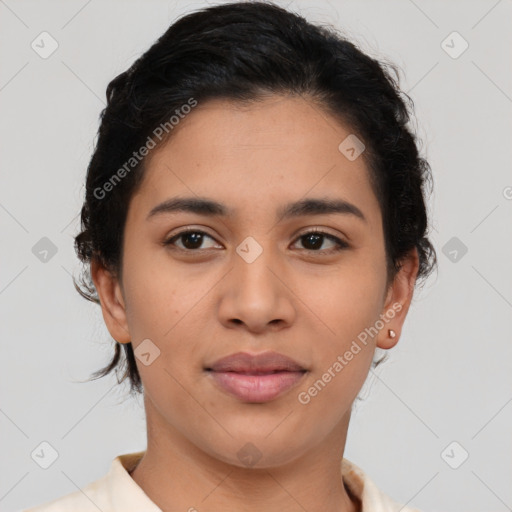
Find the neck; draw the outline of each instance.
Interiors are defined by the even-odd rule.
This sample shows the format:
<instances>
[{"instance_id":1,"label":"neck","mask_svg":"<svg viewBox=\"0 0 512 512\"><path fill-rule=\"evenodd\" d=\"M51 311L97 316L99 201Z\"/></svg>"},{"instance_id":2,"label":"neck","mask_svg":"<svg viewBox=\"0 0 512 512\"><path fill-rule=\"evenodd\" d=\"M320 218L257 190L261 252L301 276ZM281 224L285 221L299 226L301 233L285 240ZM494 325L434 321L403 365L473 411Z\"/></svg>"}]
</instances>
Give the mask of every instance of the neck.
<instances>
[{"instance_id":1,"label":"neck","mask_svg":"<svg viewBox=\"0 0 512 512\"><path fill-rule=\"evenodd\" d=\"M148 446L144 455L130 476L158 507L169 512L204 510L211 512L224 512L228 510L279 512L315 512L360 512L360 501L349 493L342 480L341 467L350 413L337 426L322 443L292 460L260 468L243 467L207 454L179 432L162 423L154 410L146 403L146 414L148 430Z\"/></svg>"}]
</instances>

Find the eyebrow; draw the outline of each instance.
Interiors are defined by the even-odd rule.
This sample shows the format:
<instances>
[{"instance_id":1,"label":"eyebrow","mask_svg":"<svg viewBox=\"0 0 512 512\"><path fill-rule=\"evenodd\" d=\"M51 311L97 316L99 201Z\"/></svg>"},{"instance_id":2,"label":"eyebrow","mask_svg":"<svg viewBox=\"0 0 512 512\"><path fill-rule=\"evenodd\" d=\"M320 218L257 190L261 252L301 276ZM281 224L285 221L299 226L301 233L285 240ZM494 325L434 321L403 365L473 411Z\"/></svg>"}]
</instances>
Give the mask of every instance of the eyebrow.
<instances>
[{"instance_id":1,"label":"eyebrow","mask_svg":"<svg viewBox=\"0 0 512 512\"><path fill-rule=\"evenodd\" d=\"M311 199L305 199L295 202L286 204L277 210L277 217L281 219L286 219L309 215L342 214L355 216L365 222L367 221L362 211L355 205L345 200L330 198L315 198ZM234 210L221 203L207 198L195 197L184 197L180 198L171 198L159 204L152 209L147 216L147 220L155 216L162 214L178 212L188 212L206 216L214 216L227 217L234 214Z\"/></svg>"}]
</instances>

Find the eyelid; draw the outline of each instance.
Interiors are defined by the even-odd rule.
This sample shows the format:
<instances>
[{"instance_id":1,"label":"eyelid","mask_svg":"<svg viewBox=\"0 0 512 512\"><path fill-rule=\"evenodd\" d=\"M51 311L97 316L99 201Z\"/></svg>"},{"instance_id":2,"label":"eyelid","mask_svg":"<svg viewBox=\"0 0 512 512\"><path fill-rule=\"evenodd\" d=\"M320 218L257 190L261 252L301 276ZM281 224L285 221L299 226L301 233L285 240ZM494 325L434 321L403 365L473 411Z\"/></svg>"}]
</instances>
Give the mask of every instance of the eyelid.
<instances>
[{"instance_id":1,"label":"eyelid","mask_svg":"<svg viewBox=\"0 0 512 512\"><path fill-rule=\"evenodd\" d=\"M177 232L167 235L162 243L165 246L172 246L179 250L187 252L197 252L206 250L208 249L198 249L194 250L190 249L183 249L180 247L175 246L175 241L179 239L182 236L189 233L198 233L204 236L205 235L212 239L215 243L224 245L216 239L218 238L205 230L205 228L197 228L192 226L180 228Z\"/></svg>"},{"instance_id":2,"label":"eyelid","mask_svg":"<svg viewBox=\"0 0 512 512\"><path fill-rule=\"evenodd\" d=\"M305 230L300 230L294 235L295 239L302 236L312 233L316 233L321 234L339 239L348 243L349 238L341 233L334 233L330 232L327 228L316 226L312 226L308 227L303 229Z\"/></svg>"},{"instance_id":3,"label":"eyelid","mask_svg":"<svg viewBox=\"0 0 512 512\"><path fill-rule=\"evenodd\" d=\"M294 236L294 245L301 238L308 235L312 234L316 234L320 235L329 240L333 241L337 246L331 249L314 251L315 250L301 249L304 251L312 253L316 253L326 255L340 251L351 247L351 245L347 239L347 237L336 235L328 231L324 228L314 227L309 227Z\"/></svg>"},{"instance_id":4,"label":"eyelid","mask_svg":"<svg viewBox=\"0 0 512 512\"><path fill-rule=\"evenodd\" d=\"M320 255L327 255L331 253L340 251L351 247L350 243L344 235L340 236L329 232L326 228L310 226L293 235L292 245L294 245L304 236L312 234L318 234L335 243L336 247L325 250L299 249L311 253L317 253ZM216 237L209 233L203 228L199 228L192 226L180 228L179 231L166 237L163 242L163 246L169 246L182 252L195 253L212 250L217 250L217 248L191 249L184 249L175 245L176 241L182 236L188 233L197 233L210 238L216 243L223 245Z\"/></svg>"}]
</instances>

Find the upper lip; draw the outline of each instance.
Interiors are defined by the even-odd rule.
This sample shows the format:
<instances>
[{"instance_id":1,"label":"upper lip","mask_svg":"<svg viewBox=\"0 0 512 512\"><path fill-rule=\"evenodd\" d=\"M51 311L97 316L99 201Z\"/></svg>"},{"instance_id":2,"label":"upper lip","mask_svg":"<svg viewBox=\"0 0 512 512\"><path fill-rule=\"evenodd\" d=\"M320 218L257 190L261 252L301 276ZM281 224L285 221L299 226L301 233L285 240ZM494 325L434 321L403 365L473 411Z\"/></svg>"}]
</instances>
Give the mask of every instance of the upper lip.
<instances>
[{"instance_id":1,"label":"upper lip","mask_svg":"<svg viewBox=\"0 0 512 512\"><path fill-rule=\"evenodd\" d=\"M222 358L218 360L211 365L206 367L206 370L218 372L258 372L262 373L280 371L302 372L307 370L292 359L282 354L271 351L256 354L252 354L245 352L239 352Z\"/></svg>"}]
</instances>

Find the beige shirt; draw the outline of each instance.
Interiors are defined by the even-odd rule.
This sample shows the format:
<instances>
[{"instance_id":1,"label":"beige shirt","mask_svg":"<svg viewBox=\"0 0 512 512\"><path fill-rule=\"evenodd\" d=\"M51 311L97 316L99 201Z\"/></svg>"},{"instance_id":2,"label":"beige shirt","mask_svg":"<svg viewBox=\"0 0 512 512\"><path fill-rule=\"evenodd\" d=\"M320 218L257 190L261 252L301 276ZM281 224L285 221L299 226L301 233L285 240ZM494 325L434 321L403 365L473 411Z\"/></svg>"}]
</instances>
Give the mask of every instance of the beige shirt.
<instances>
[{"instance_id":1,"label":"beige shirt","mask_svg":"<svg viewBox=\"0 0 512 512\"><path fill-rule=\"evenodd\" d=\"M160 508L152 502L142 489L132 478L129 473L136 465L145 452L144 451L120 455L113 460L109 472L101 478L89 484L82 489L41 505L21 512L99 512L162 512ZM344 458L341 466L343 482L350 492L361 500L362 506L362 512L419 512L419 510L401 506L379 490L369 477L358 467Z\"/></svg>"}]
</instances>

